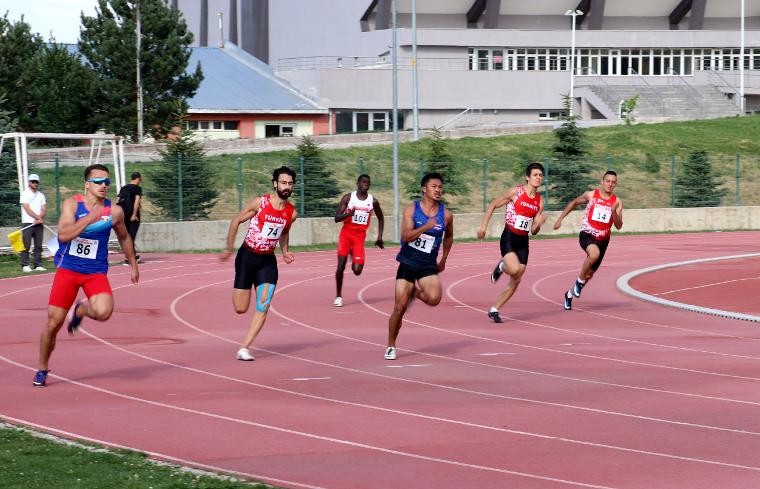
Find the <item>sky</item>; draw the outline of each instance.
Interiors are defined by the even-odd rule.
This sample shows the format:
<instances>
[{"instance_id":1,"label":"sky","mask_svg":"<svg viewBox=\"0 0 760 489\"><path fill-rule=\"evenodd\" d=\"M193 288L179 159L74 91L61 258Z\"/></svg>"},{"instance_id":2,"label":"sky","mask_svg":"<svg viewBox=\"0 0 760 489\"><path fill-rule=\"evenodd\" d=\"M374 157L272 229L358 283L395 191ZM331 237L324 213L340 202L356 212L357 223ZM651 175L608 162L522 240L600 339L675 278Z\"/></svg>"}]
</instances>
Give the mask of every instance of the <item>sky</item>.
<instances>
[{"instance_id":1,"label":"sky","mask_svg":"<svg viewBox=\"0 0 760 489\"><path fill-rule=\"evenodd\" d=\"M32 31L40 34L44 40L48 42L51 32L57 43L76 43L79 37L80 21L80 12L84 11L85 14L90 16L95 14L95 8L98 0L0 0L0 16L4 16L8 11L8 19L12 22L20 20L22 15L27 23L31 25Z\"/></svg>"}]
</instances>

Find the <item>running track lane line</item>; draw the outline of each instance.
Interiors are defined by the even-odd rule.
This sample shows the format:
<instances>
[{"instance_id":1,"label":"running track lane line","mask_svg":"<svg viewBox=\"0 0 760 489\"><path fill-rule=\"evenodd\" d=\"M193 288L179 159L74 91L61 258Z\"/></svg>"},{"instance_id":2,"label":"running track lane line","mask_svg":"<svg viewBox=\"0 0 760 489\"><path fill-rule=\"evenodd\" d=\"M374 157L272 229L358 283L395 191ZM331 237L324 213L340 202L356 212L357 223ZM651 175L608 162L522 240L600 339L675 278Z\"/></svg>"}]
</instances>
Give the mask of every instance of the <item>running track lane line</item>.
<instances>
[{"instance_id":1,"label":"running track lane line","mask_svg":"<svg viewBox=\"0 0 760 489\"><path fill-rule=\"evenodd\" d=\"M689 311L732 319L742 320L754 322L760 322L760 316L753 315L698 306L669 300L641 292L635 289L629 285L629 281L635 277L643 274L663 269L705 262L733 259L755 257L760 256L760 252L744 254L691 260L676 262L644 268L626 273L617 280L617 285L618 289L625 293L638 299L655 303L661 305Z\"/></svg>"}]
</instances>

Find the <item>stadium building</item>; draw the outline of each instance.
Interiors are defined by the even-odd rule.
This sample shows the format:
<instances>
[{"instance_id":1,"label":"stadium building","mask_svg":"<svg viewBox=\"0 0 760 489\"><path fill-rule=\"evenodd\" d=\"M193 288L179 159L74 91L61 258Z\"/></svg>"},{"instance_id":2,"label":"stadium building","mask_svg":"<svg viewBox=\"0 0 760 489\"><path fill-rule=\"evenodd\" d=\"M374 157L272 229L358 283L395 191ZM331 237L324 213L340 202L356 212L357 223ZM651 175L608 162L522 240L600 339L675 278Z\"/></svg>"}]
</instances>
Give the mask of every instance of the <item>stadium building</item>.
<instances>
[{"instance_id":1,"label":"stadium building","mask_svg":"<svg viewBox=\"0 0 760 489\"><path fill-rule=\"evenodd\" d=\"M396 0L396 22L400 126L411 128L415 69L420 127L470 125L495 126L556 119L563 113L563 95L573 93L573 111L584 119L618 120L622 102L638 96L634 117L653 120L708 118L760 111L760 2L747 2L743 15L740 0L491 0ZM286 79L321 106L329 109L328 132L386 131L391 127L392 79L391 45L393 21L392 0L204 0L197 2L174 0L196 33L202 33L199 43L215 44L226 38L239 40L241 47L269 64L278 76Z\"/></svg>"}]
</instances>

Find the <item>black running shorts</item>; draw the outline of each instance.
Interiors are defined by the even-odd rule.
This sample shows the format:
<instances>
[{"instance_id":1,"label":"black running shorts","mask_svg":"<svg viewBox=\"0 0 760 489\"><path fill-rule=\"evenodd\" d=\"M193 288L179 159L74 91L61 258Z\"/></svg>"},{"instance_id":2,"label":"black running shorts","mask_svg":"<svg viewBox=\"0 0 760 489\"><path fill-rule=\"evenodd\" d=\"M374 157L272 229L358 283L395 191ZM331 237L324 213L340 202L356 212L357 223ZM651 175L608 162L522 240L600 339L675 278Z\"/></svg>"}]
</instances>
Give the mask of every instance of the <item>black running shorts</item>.
<instances>
[{"instance_id":1,"label":"black running shorts","mask_svg":"<svg viewBox=\"0 0 760 489\"><path fill-rule=\"evenodd\" d=\"M276 257L273 253L265 254L258 254L252 251L243 245L239 249L235 261L235 274L234 289L246 289L250 290L253 286L257 286L264 283L277 284L278 278L278 270Z\"/></svg>"},{"instance_id":2,"label":"black running shorts","mask_svg":"<svg viewBox=\"0 0 760 489\"><path fill-rule=\"evenodd\" d=\"M413 283L425 277L438 274L438 266L426 266L419 268L415 268L399 262L396 278L397 280L401 279Z\"/></svg>"},{"instance_id":3,"label":"black running shorts","mask_svg":"<svg viewBox=\"0 0 760 489\"><path fill-rule=\"evenodd\" d=\"M579 237L579 243L581 248L585 251L588 246L593 244L597 246L600 251L600 255L597 261L593 265L592 263L591 269L595 271L600 267L606 252L609 243L609 239L598 241L594 236L589 233L585 232L580 232Z\"/></svg>"},{"instance_id":4,"label":"black running shorts","mask_svg":"<svg viewBox=\"0 0 760 489\"><path fill-rule=\"evenodd\" d=\"M519 263L527 266L529 254L529 236L516 234L510 231L508 227L505 226L501 236L500 244L501 256L503 257L508 253L513 252L517 255Z\"/></svg>"}]
</instances>

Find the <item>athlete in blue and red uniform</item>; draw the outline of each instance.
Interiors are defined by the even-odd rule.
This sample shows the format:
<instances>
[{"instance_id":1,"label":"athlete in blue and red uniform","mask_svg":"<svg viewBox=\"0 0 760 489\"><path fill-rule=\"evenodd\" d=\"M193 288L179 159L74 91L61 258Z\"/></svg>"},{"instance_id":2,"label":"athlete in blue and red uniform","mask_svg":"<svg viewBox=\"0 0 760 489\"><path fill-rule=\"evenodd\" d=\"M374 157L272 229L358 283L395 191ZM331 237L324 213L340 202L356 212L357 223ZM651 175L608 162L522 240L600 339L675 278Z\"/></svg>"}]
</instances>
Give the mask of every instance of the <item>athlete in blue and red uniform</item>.
<instances>
[{"instance_id":1,"label":"athlete in blue and red uniform","mask_svg":"<svg viewBox=\"0 0 760 489\"><path fill-rule=\"evenodd\" d=\"M510 282L490 309L488 315L495 323L503 323L499 310L511 297L517 289L527 266L529 254L529 235L538 233L546 218L543 212L544 204L538 190L543 181L544 169L542 165L534 162L528 165L526 171L526 183L509 189L489 204L477 233L477 238L483 240L489 221L495 209L506 206L505 219L505 226L501 236L500 249L502 258L491 273L491 280L494 284L505 271L510 277Z\"/></svg>"},{"instance_id":2,"label":"athlete in blue and red uniform","mask_svg":"<svg viewBox=\"0 0 760 489\"><path fill-rule=\"evenodd\" d=\"M613 171L607 171L603 176L600 188L586 192L569 202L553 226L555 230L559 229L564 218L579 205L587 204L581 220L581 228L579 236L579 244L586 253L586 258L583 263L578 277L571 288L564 295L563 307L566 311L572 309L572 297L579 298L583 288L599 268L605 255L610 239L613 223L616 229L621 229L623 224L622 215L623 203L614 193L617 183L617 174Z\"/></svg>"},{"instance_id":3,"label":"athlete in blue and red uniform","mask_svg":"<svg viewBox=\"0 0 760 489\"><path fill-rule=\"evenodd\" d=\"M288 251L290 225L296 220L297 214L294 206L287 201L292 192L296 174L292 169L283 166L273 171L272 182L274 193L257 197L247 203L238 215L231 220L228 232L226 251L219 257L224 262L231 256L237 231L241 223L250 220L248 231L235 259L235 276L233 296L233 303L236 313L241 314L246 313L251 303L252 287L256 289L256 309L248 331L236 356L237 360L250 361L255 359L250 353L249 348L260 331L264 324L278 279L278 270L274 250L279 242L284 262L288 264L294 262L294 255Z\"/></svg>"},{"instance_id":4,"label":"athlete in blue and red uniform","mask_svg":"<svg viewBox=\"0 0 760 489\"><path fill-rule=\"evenodd\" d=\"M33 385L41 387L45 386L49 369L49 361L56 344L56 337L66 318L67 313L76 299L79 289L83 289L88 301L81 301L71 310L68 331L73 335L85 316L100 321L106 321L112 314L114 305L111 287L107 277L108 265L108 243L111 231L114 230L131 268L131 281L136 284L140 278L132 241L125 227L123 210L118 206L112 206L110 200L106 199L110 183L108 168L97 163L87 167L85 171L85 193L64 200L58 226L59 247L54 259L57 268L50 294L47 323L41 334L39 352L39 369L35 375Z\"/></svg>"},{"instance_id":5,"label":"athlete in blue and red uniform","mask_svg":"<svg viewBox=\"0 0 760 489\"><path fill-rule=\"evenodd\" d=\"M339 307L343 307L342 290L344 273L349 253L352 255L352 271L357 277L362 273L365 260L365 251L364 244L372 213L376 215L378 223L378 232L375 245L383 250L384 246L382 237L384 228L384 216L378 200L368 192L370 187L370 176L363 174L357 178L357 190L343 196L335 216L335 222L344 222L338 238L337 250L338 262L335 275L336 283L336 297L332 305Z\"/></svg>"},{"instance_id":6,"label":"athlete in blue and red uniform","mask_svg":"<svg viewBox=\"0 0 760 489\"><path fill-rule=\"evenodd\" d=\"M401 249L396 258L399 264L396 277L394 310L390 316L388 342L384 356L386 360L395 360L397 356L396 342L402 323L403 317L410 303L414 298L418 298L430 306L434 306L440 303L442 290L438 274L444 271L447 258L453 243L453 215L441 201L443 189L443 177L437 173L428 173L421 179L422 199L404 207L401 227ZM441 259L437 261L438 252L442 244L443 250Z\"/></svg>"}]
</instances>

